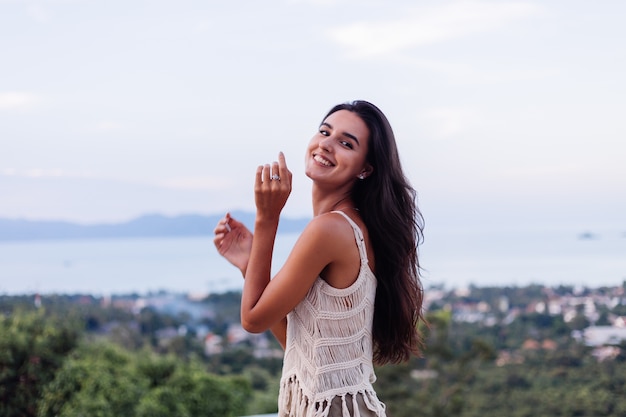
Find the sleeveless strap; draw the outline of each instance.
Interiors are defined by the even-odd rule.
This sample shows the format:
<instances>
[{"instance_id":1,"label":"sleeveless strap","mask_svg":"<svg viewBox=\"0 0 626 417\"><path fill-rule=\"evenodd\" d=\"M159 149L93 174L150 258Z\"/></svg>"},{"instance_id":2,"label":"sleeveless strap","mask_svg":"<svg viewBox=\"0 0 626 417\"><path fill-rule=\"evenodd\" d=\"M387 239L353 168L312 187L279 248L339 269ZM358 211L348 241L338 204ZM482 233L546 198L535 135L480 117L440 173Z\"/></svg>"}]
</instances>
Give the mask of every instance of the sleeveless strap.
<instances>
[{"instance_id":1,"label":"sleeveless strap","mask_svg":"<svg viewBox=\"0 0 626 417\"><path fill-rule=\"evenodd\" d=\"M349 223L352 227L354 232L355 238L360 255L362 265L363 264L367 264L368 262L367 252L365 246L364 238L361 230L357 224L346 214L343 211L337 210L330 213L337 213L342 215Z\"/></svg>"}]
</instances>

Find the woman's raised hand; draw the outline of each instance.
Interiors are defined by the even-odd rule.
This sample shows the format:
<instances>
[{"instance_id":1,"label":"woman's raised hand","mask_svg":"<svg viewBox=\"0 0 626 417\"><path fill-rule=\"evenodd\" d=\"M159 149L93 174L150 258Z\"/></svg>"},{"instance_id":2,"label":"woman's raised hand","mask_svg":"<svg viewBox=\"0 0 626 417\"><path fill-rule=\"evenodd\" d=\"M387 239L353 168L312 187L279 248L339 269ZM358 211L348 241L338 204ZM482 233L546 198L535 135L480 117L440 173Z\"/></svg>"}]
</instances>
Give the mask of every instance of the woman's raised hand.
<instances>
[{"instance_id":1,"label":"woman's raised hand","mask_svg":"<svg viewBox=\"0 0 626 417\"><path fill-rule=\"evenodd\" d=\"M227 213L218 223L214 231L214 244L221 255L240 270L244 276L246 271L252 246L253 234L248 230L244 224L234 219Z\"/></svg>"},{"instance_id":2,"label":"woman's raised hand","mask_svg":"<svg viewBox=\"0 0 626 417\"><path fill-rule=\"evenodd\" d=\"M278 160L271 164L262 165L257 168L254 191L255 191L255 201L257 209L257 220L278 220L280 214L291 192L292 186L292 174L287 167L284 154L281 151L278 156Z\"/></svg>"}]
</instances>

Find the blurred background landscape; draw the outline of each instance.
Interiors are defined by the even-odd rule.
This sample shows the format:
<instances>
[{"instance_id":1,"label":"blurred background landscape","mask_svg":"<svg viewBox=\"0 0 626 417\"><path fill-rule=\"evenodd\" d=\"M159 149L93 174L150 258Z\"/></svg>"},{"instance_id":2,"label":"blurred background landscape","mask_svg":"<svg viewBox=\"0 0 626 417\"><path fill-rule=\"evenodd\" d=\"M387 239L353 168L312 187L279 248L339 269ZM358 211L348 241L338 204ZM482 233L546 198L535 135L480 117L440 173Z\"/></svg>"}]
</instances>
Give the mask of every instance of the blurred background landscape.
<instances>
[{"instance_id":1,"label":"blurred background landscape","mask_svg":"<svg viewBox=\"0 0 626 417\"><path fill-rule=\"evenodd\" d=\"M294 175L294 190L284 210L274 263L278 268L310 214L310 185L303 173L304 148L328 109L340 102L364 98L381 107L394 128L404 169L416 190L426 222L425 241L420 250L429 319L424 356L405 365L380 367L377 388L393 416L623 416L626 412L625 326L626 234L626 123L626 55L624 51L626 3L619 1L423 1L285 0L254 2L47 0L0 0L0 358L0 415L233 416L274 413L281 360L275 342L266 335L247 335L237 326L241 277L215 251L210 238L215 222L228 210L251 226L254 210L252 186L256 166L273 161L282 150Z\"/></svg>"}]
</instances>

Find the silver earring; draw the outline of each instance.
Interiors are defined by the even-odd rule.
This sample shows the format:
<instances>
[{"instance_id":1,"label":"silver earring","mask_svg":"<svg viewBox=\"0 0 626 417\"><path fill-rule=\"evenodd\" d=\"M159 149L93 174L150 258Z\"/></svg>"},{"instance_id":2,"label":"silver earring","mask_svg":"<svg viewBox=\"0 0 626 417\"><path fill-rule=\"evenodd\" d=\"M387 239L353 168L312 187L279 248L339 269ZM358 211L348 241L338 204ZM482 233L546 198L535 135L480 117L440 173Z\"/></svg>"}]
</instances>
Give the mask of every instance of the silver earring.
<instances>
[{"instance_id":1,"label":"silver earring","mask_svg":"<svg viewBox=\"0 0 626 417\"><path fill-rule=\"evenodd\" d=\"M364 174L361 173L358 177L361 181L362 180L365 178Z\"/></svg>"}]
</instances>

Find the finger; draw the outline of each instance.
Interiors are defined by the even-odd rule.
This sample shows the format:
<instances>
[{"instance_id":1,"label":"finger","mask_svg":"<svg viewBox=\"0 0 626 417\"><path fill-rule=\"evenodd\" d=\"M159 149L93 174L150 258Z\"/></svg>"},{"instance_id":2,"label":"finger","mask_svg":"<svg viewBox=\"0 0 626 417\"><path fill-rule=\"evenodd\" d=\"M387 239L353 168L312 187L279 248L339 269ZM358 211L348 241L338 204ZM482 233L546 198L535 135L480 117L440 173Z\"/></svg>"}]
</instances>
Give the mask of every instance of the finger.
<instances>
[{"instance_id":1,"label":"finger","mask_svg":"<svg viewBox=\"0 0 626 417\"><path fill-rule=\"evenodd\" d=\"M231 227L229 228L234 229L237 227L242 226L240 225L244 224L238 221L234 218L232 217L228 217L227 224Z\"/></svg>"},{"instance_id":2,"label":"finger","mask_svg":"<svg viewBox=\"0 0 626 417\"><path fill-rule=\"evenodd\" d=\"M274 178L275 175L278 176L278 181L280 181L281 177L279 167L279 165L277 161L273 162L272 167L271 177Z\"/></svg>"},{"instance_id":3,"label":"finger","mask_svg":"<svg viewBox=\"0 0 626 417\"><path fill-rule=\"evenodd\" d=\"M229 217L228 223L231 228L231 229L242 228L240 227L245 227L244 224L231 217Z\"/></svg>"},{"instance_id":4,"label":"finger","mask_svg":"<svg viewBox=\"0 0 626 417\"><path fill-rule=\"evenodd\" d=\"M268 183L269 183L270 179L271 168L269 164L265 164L263 167L263 182Z\"/></svg>"},{"instance_id":5,"label":"finger","mask_svg":"<svg viewBox=\"0 0 626 417\"><path fill-rule=\"evenodd\" d=\"M220 224L213 230L214 235L222 234L224 235L232 230L231 226L227 224Z\"/></svg>"},{"instance_id":6,"label":"finger","mask_svg":"<svg viewBox=\"0 0 626 417\"><path fill-rule=\"evenodd\" d=\"M281 150L278 155L278 161L277 163L279 167L279 174L281 174L286 173L287 169L286 160L283 152Z\"/></svg>"},{"instance_id":7,"label":"finger","mask_svg":"<svg viewBox=\"0 0 626 417\"><path fill-rule=\"evenodd\" d=\"M224 238L224 234L220 233L219 233L217 234L216 234L213 240L213 242L216 248L219 250L222 245L222 243Z\"/></svg>"},{"instance_id":8,"label":"finger","mask_svg":"<svg viewBox=\"0 0 626 417\"><path fill-rule=\"evenodd\" d=\"M286 160L283 152L281 151L278 155L278 171L280 178L290 182L291 178L291 174L288 169L286 164Z\"/></svg>"},{"instance_id":9,"label":"finger","mask_svg":"<svg viewBox=\"0 0 626 417\"><path fill-rule=\"evenodd\" d=\"M216 235L225 231L224 225L220 220L216 226L213 231L214 235Z\"/></svg>"},{"instance_id":10,"label":"finger","mask_svg":"<svg viewBox=\"0 0 626 417\"><path fill-rule=\"evenodd\" d=\"M229 223L229 218L227 215L223 220L222 222L227 232L231 232L232 229Z\"/></svg>"},{"instance_id":11,"label":"finger","mask_svg":"<svg viewBox=\"0 0 626 417\"><path fill-rule=\"evenodd\" d=\"M263 181L262 176L263 170L263 166L258 166L257 168L255 180L255 185L260 186Z\"/></svg>"},{"instance_id":12,"label":"finger","mask_svg":"<svg viewBox=\"0 0 626 417\"><path fill-rule=\"evenodd\" d=\"M229 224L229 216L228 213L225 217L219 220L214 230L214 234L223 233L226 231L230 232L231 228Z\"/></svg>"}]
</instances>

